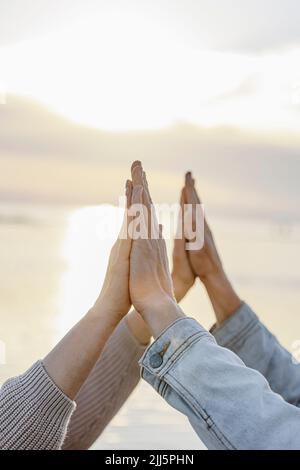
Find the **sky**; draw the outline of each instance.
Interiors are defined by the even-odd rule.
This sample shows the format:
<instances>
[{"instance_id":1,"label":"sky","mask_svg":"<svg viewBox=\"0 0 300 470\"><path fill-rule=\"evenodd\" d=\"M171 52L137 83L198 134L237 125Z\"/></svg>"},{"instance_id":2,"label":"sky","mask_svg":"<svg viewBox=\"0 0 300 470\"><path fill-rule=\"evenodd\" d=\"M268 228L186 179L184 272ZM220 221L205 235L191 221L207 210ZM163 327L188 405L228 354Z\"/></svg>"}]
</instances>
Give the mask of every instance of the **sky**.
<instances>
[{"instance_id":1,"label":"sky","mask_svg":"<svg viewBox=\"0 0 300 470\"><path fill-rule=\"evenodd\" d=\"M160 202L176 202L185 170L193 170L206 201L215 211L286 217L300 217L300 190L298 182L300 156L300 2L295 0L110 0L0 0L0 198L6 200L83 204L116 203L123 187L130 163L137 158L144 160L155 196Z\"/></svg>"},{"instance_id":2,"label":"sky","mask_svg":"<svg viewBox=\"0 0 300 470\"><path fill-rule=\"evenodd\" d=\"M46 105L49 109L87 126L108 130L158 129L179 122L187 122L206 127L232 126L244 129L298 132L300 125L300 2L294 0L163 0L0 0L0 80L2 91L28 97Z\"/></svg>"},{"instance_id":3,"label":"sky","mask_svg":"<svg viewBox=\"0 0 300 470\"><path fill-rule=\"evenodd\" d=\"M264 133L230 128L215 128L209 129L184 123L171 126L165 129L127 132L105 131L83 126L50 112L44 107L24 98L9 96L4 114L0 115L0 201L30 202L81 205L105 203L118 205L119 196L123 195L125 181L130 175L130 166L133 160L141 159L147 172L154 201L161 203L173 203L178 201L185 171L192 170L196 178L199 191L210 212L222 216L240 216L265 217L287 222L295 218L300 221L300 189L299 185L300 163L300 135Z\"/></svg>"}]
</instances>

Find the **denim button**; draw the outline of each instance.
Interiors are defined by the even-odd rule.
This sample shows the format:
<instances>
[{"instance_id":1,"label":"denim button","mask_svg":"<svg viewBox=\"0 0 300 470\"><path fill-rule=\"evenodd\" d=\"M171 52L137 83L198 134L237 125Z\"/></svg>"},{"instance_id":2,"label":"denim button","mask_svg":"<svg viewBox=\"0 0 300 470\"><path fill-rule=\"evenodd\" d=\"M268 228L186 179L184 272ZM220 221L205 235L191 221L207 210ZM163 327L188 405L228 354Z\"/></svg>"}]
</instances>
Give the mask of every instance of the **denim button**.
<instances>
[{"instance_id":1,"label":"denim button","mask_svg":"<svg viewBox=\"0 0 300 470\"><path fill-rule=\"evenodd\" d=\"M150 366L153 368L157 368L161 366L163 362L163 357L158 353L154 353L150 358Z\"/></svg>"}]
</instances>

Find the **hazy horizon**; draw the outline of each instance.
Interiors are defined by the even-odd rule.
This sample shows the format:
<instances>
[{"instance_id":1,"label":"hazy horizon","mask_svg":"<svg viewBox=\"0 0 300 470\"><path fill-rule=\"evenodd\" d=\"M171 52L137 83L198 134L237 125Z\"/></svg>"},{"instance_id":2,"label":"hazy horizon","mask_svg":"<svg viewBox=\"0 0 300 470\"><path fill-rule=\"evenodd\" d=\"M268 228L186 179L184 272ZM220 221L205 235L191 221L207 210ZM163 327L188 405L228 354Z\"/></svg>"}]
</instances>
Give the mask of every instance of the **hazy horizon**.
<instances>
[{"instance_id":1,"label":"hazy horizon","mask_svg":"<svg viewBox=\"0 0 300 470\"><path fill-rule=\"evenodd\" d=\"M275 134L262 131L255 132L231 127L204 128L190 123L181 122L158 130L110 132L81 125L56 114L40 104L24 98L8 95L6 104L0 107L0 194L2 200L60 204L86 205L104 203L116 204L123 191L124 183L128 176L131 162L136 159L142 159L147 170L156 202L176 202L183 179L184 172L190 169L194 172L200 193L209 209L219 214L267 217L284 219L299 218L300 212L298 205L300 193L298 178L300 167L300 135L285 132Z\"/></svg>"}]
</instances>

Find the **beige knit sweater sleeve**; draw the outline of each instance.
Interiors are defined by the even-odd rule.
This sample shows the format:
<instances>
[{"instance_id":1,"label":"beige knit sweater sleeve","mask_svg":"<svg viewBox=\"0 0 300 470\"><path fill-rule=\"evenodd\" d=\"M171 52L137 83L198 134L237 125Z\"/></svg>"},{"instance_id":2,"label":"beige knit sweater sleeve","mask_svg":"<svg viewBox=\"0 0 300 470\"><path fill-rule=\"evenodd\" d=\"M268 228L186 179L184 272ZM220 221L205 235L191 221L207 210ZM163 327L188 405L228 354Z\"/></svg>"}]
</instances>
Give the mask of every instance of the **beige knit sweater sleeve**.
<instances>
[{"instance_id":1,"label":"beige knit sweater sleeve","mask_svg":"<svg viewBox=\"0 0 300 470\"><path fill-rule=\"evenodd\" d=\"M70 417L76 406L55 384L49 376L43 366L42 362L38 361L25 373L17 377L10 379L4 384L0 390L0 450L44 450L60 449L65 436Z\"/></svg>"},{"instance_id":2,"label":"beige knit sweater sleeve","mask_svg":"<svg viewBox=\"0 0 300 470\"><path fill-rule=\"evenodd\" d=\"M36 362L27 372L19 376L8 380L0 389L0 449L20 450L59 449L88 449L93 443L126 400L139 381L140 375L138 362L146 347L141 346L134 338L128 329L126 319L123 319L115 330L104 349L97 363L76 398L77 405L71 400L60 390L48 375L41 361Z\"/></svg>"},{"instance_id":3,"label":"beige knit sweater sleeve","mask_svg":"<svg viewBox=\"0 0 300 470\"><path fill-rule=\"evenodd\" d=\"M79 450L88 449L99 436L107 425L122 406L138 383L140 378L140 369L138 362L147 347L140 345L131 333L127 325L126 317L119 324L110 338L97 363L76 398L77 407L71 418L63 448L67 450L75 449Z\"/></svg>"}]
</instances>

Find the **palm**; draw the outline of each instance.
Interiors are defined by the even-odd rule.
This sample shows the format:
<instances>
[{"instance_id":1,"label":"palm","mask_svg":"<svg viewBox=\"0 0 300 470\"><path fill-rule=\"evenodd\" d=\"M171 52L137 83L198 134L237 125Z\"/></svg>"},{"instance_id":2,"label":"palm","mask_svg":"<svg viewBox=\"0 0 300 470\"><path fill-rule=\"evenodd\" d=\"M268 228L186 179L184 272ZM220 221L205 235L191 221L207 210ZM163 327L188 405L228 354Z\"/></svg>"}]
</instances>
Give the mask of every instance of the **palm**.
<instances>
[{"instance_id":1,"label":"palm","mask_svg":"<svg viewBox=\"0 0 300 470\"><path fill-rule=\"evenodd\" d=\"M138 311L141 312L148 306L156 302L156 300L160 295L172 297L172 288L171 281L168 277L164 269L161 269L162 260L158 249L154 249L153 245L158 244L158 240L145 240L139 239L134 242L132 246L130 265L130 296L133 304Z\"/></svg>"},{"instance_id":2,"label":"palm","mask_svg":"<svg viewBox=\"0 0 300 470\"><path fill-rule=\"evenodd\" d=\"M193 251L189 251L189 259L193 270L202 281L206 277L214 273L218 269L221 264L220 260L218 255L213 241L209 239L207 240L205 239L203 248L201 250Z\"/></svg>"},{"instance_id":3,"label":"palm","mask_svg":"<svg viewBox=\"0 0 300 470\"><path fill-rule=\"evenodd\" d=\"M183 284L187 286L191 286L194 284L195 276L190 263L186 252L182 253L177 251L174 246L173 257L173 277L174 277Z\"/></svg>"}]
</instances>

